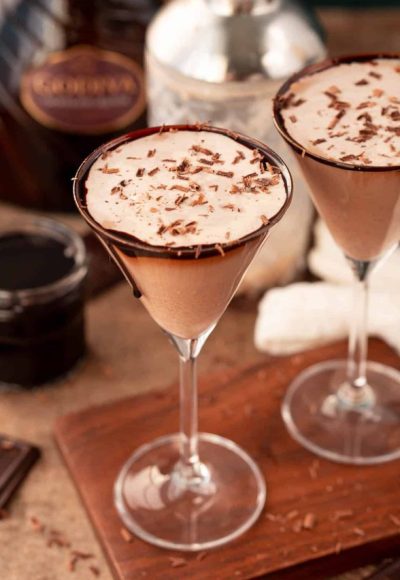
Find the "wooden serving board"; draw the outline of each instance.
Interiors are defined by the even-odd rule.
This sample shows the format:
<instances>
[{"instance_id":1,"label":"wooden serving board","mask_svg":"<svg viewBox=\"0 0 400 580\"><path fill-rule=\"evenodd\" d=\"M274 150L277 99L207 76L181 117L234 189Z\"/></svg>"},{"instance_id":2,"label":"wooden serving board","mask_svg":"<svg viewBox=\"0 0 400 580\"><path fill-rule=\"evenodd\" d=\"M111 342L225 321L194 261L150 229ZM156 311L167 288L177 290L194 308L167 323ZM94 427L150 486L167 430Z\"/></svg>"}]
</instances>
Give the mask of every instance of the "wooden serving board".
<instances>
[{"instance_id":1,"label":"wooden serving board","mask_svg":"<svg viewBox=\"0 0 400 580\"><path fill-rule=\"evenodd\" d=\"M200 425L203 430L229 437L244 447L258 462L264 472L268 487L267 505L257 524L240 539L227 546L200 556L172 553L150 546L138 539L127 542L121 534L122 527L112 503L113 483L121 465L136 447L158 436L175 431L178 420L178 390L176 386L163 392L144 395L62 417L56 423L56 438L116 577L125 580L142 578L170 580L180 579L203 580L210 578L221 580L260 578L325 579L339 572L400 553L400 461L373 467L344 466L317 458L294 442L287 433L280 416L280 403L289 382L304 368L318 361L345 355L345 344L341 343L296 356L271 359L255 367L221 373L200 379ZM372 340L369 358L400 368L400 359L381 342ZM316 518L311 530L302 527L307 515L308 520Z\"/></svg>"}]
</instances>

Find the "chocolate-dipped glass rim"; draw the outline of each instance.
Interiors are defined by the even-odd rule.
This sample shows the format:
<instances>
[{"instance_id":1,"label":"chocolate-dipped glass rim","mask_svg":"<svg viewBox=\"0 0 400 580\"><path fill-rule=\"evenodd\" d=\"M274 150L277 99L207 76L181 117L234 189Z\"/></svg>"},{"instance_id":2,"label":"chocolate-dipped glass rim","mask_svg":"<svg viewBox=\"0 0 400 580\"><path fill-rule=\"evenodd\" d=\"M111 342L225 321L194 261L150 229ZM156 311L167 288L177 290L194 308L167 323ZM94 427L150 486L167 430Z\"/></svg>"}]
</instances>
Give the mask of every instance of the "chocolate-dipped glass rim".
<instances>
[{"instance_id":1,"label":"chocolate-dipped glass rim","mask_svg":"<svg viewBox=\"0 0 400 580\"><path fill-rule=\"evenodd\" d=\"M291 175L287 167L281 158L267 146L257 140L229 130L199 123L195 125L186 124L176 125L167 125L142 129L128 133L108 142L94 150L81 164L73 181L73 195L79 211L86 221L101 238L115 244L128 252L132 252L136 255L185 259L201 258L226 253L265 233L282 218L291 202L293 185ZM221 134L233 139L252 150L257 149L264 155L265 161L278 168L284 182L285 187L286 199L279 211L268 219L268 223L242 237L230 242L223 242L215 244L200 244L196 245L167 247L162 245L153 245L145 242L128 233L107 229L102 226L92 217L87 208L86 199L87 192L86 181L89 172L94 162L104 153L114 149L126 142L137 140L156 133L171 131L207 131Z\"/></svg>"},{"instance_id":2,"label":"chocolate-dipped glass rim","mask_svg":"<svg viewBox=\"0 0 400 580\"><path fill-rule=\"evenodd\" d=\"M321 163L346 170L366 172L377 172L400 171L400 165L383 166L365 165L355 165L337 160L332 160L307 150L307 149L292 137L287 129L281 113L284 102L284 96L293 84L305 77L310 76L341 64L370 61L378 59L400 59L400 53L361 53L363 54L348 55L337 57L329 58L317 63L308 66L291 76L280 88L273 101L273 114L275 126L281 135L295 151L304 157L309 157Z\"/></svg>"}]
</instances>

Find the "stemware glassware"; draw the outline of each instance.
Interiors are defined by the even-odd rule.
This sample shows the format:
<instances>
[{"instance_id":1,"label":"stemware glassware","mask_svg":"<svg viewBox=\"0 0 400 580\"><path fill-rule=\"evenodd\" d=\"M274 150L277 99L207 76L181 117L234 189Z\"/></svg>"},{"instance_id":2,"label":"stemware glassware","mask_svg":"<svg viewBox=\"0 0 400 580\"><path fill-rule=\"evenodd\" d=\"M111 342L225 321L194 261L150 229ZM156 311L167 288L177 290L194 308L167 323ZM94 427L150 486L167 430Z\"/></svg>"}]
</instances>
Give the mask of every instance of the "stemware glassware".
<instances>
[{"instance_id":1,"label":"stemware glassware","mask_svg":"<svg viewBox=\"0 0 400 580\"><path fill-rule=\"evenodd\" d=\"M120 267L127 280L150 314L167 334L176 348L180 362L180 433L159 438L138 448L124 465L115 484L115 505L125 525L139 537L160 547L191 551L219 546L241 535L256 521L265 503L266 487L261 471L246 452L233 442L217 435L198 432L197 413L196 360L205 342L229 303L247 268L266 238L271 227L281 219L290 203L292 187L290 174L280 158L261 143L237 134L237 140L252 150L257 148L269 163L280 171L285 185L285 198L279 211L257 230L234 242L221 245L219 251L212 245L203 245L201 254L197 255L195 247L170 247L152 246L128 235L101 227L92 217L86 207L85 179L92 165L101 155L125 143L159 132L161 128L155 127L124 135L96 150L81 164L74 182L74 195L78 209ZM196 312L205 293L208 304L206 320L200 324ZM199 126L181 125L163 129L198 131ZM175 305L173 315L157 307L161 302ZM232 137L231 131L203 126L202 130L217 132ZM183 315L187 323L182 324Z\"/></svg>"},{"instance_id":2,"label":"stemware glassware","mask_svg":"<svg viewBox=\"0 0 400 580\"><path fill-rule=\"evenodd\" d=\"M397 247L400 236L400 165L384 166L356 165L328 159L309 151L292 137L286 127L281 113L283 97L292 85L301 79L342 63L364 62L380 58L399 58L398 55L379 55L349 56L332 59L307 67L289 79L280 89L274 101L274 119L278 131L295 152L298 162L309 185L315 206L346 257L355 277L355 294L349 341L348 360L330 360L315 365L301 373L290 386L282 407L283 418L292 436L311 451L329 459L352 464L373 464L400 458L400 372L376 362L367 362L367 315L369 274Z\"/></svg>"}]
</instances>

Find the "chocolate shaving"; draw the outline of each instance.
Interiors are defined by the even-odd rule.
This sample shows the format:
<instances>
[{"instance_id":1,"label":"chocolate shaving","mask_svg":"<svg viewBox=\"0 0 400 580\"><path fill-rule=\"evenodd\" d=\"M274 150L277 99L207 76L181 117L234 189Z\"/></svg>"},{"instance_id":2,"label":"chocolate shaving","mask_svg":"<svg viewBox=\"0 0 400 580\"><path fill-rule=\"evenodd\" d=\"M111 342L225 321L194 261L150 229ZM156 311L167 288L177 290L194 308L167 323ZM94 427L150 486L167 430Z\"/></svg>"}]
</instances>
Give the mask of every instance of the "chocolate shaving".
<instances>
[{"instance_id":1,"label":"chocolate shaving","mask_svg":"<svg viewBox=\"0 0 400 580\"><path fill-rule=\"evenodd\" d=\"M201 153L208 156L212 156L214 155L212 151L208 149L197 145L194 145L190 148L194 151L198 153Z\"/></svg>"},{"instance_id":2,"label":"chocolate shaving","mask_svg":"<svg viewBox=\"0 0 400 580\"><path fill-rule=\"evenodd\" d=\"M199 193L198 197L193 200L190 205L193 207L200 205L204 205L208 203L206 198L204 194L203 193Z\"/></svg>"},{"instance_id":3,"label":"chocolate shaving","mask_svg":"<svg viewBox=\"0 0 400 580\"><path fill-rule=\"evenodd\" d=\"M232 178L234 175L235 174L231 171L222 171L220 170L216 172L217 175L222 176L229 178Z\"/></svg>"},{"instance_id":4,"label":"chocolate shaving","mask_svg":"<svg viewBox=\"0 0 400 580\"><path fill-rule=\"evenodd\" d=\"M120 169L118 168L110 168L107 166L103 166L105 167L101 168L101 171L106 174L114 174L119 173Z\"/></svg>"},{"instance_id":5,"label":"chocolate shaving","mask_svg":"<svg viewBox=\"0 0 400 580\"><path fill-rule=\"evenodd\" d=\"M214 162L211 160L206 159L202 158L201 157L198 161L200 162L198 163L202 163L206 165L210 166L214 165Z\"/></svg>"},{"instance_id":6,"label":"chocolate shaving","mask_svg":"<svg viewBox=\"0 0 400 580\"><path fill-rule=\"evenodd\" d=\"M300 98L296 100L295 101L296 95L292 92L287 95L281 96L277 98L280 103L282 111L283 109L287 109L291 107L297 107L305 103L306 102L304 99Z\"/></svg>"},{"instance_id":7,"label":"chocolate shaving","mask_svg":"<svg viewBox=\"0 0 400 580\"><path fill-rule=\"evenodd\" d=\"M332 93L332 92L328 90L323 92L324 96L325 95L333 101L337 101L338 99L336 93Z\"/></svg>"},{"instance_id":8,"label":"chocolate shaving","mask_svg":"<svg viewBox=\"0 0 400 580\"><path fill-rule=\"evenodd\" d=\"M376 105L376 103L372 101L365 101L361 103L355 108L358 110L366 108L370 108Z\"/></svg>"},{"instance_id":9,"label":"chocolate shaving","mask_svg":"<svg viewBox=\"0 0 400 580\"><path fill-rule=\"evenodd\" d=\"M322 138L318 138L318 139L311 141L312 145L314 145L315 146L320 144L326 142L326 139Z\"/></svg>"},{"instance_id":10,"label":"chocolate shaving","mask_svg":"<svg viewBox=\"0 0 400 580\"><path fill-rule=\"evenodd\" d=\"M372 118L370 114L367 112L360 114L357 118L357 120L363 120L369 123L373 122L372 121Z\"/></svg>"},{"instance_id":11,"label":"chocolate shaving","mask_svg":"<svg viewBox=\"0 0 400 580\"><path fill-rule=\"evenodd\" d=\"M147 175L152 176L159 172L159 167L156 167L147 173L149 174Z\"/></svg>"},{"instance_id":12,"label":"chocolate shaving","mask_svg":"<svg viewBox=\"0 0 400 580\"><path fill-rule=\"evenodd\" d=\"M94 556L92 553L84 552L77 550L72 550L71 553L74 556L79 559L85 560L94 558Z\"/></svg>"},{"instance_id":13,"label":"chocolate shaving","mask_svg":"<svg viewBox=\"0 0 400 580\"><path fill-rule=\"evenodd\" d=\"M381 74L374 71L371 71L367 74L372 77L379 80L380 78L381 80L382 76Z\"/></svg>"},{"instance_id":14,"label":"chocolate shaving","mask_svg":"<svg viewBox=\"0 0 400 580\"><path fill-rule=\"evenodd\" d=\"M396 136L400 136L400 126L398 127L392 127L388 126L387 128L386 126L386 131L392 132L395 133Z\"/></svg>"},{"instance_id":15,"label":"chocolate shaving","mask_svg":"<svg viewBox=\"0 0 400 580\"><path fill-rule=\"evenodd\" d=\"M245 158L244 154L240 151L237 151L237 154L232 163L234 164L234 165L238 163Z\"/></svg>"},{"instance_id":16,"label":"chocolate shaving","mask_svg":"<svg viewBox=\"0 0 400 580\"><path fill-rule=\"evenodd\" d=\"M289 118L292 123L296 123L298 120L296 116L295 115L291 115Z\"/></svg>"},{"instance_id":17,"label":"chocolate shaving","mask_svg":"<svg viewBox=\"0 0 400 580\"><path fill-rule=\"evenodd\" d=\"M354 83L357 86L364 86L369 84L369 83L366 79L362 79Z\"/></svg>"},{"instance_id":18,"label":"chocolate shaving","mask_svg":"<svg viewBox=\"0 0 400 580\"><path fill-rule=\"evenodd\" d=\"M190 190L190 188L189 187L185 187L177 184L172 186L168 189L172 190L176 190L181 191L185 193L189 192Z\"/></svg>"},{"instance_id":19,"label":"chocolate shaving","mask_svg":"<svg viewBox=\"0 0 400 580\"><path fill-rule=\"evenodd\" d=\"M175 205L179 207L182 203L188 199L188 196L184 195L179 195L175 200Z\"/></svg>"},{"instance_id":20,"label":"chocolate shaving","mask_svg":"<svg viewBox=\"0 0 400 580\"><path fill-rule=\"evenodd\" d=\"M186 158L184 158L182 162L177 166L177 171L180 173L185 173L189 170L190 166L190 161Z\"/></svg>"},{"instance_id":21,"label":"chocolate shaving","mask_svg":"<svg viewBox=\"0 0 400 580\"><path fill-rule=\"evenodd\" d=\"M152 149L148 151L147 156L149 158L154 157L154 156L156 153L156 149Z\"/></svg>"},{"instance_id":22,"label":"chocolate shaving","mask_svg":"<svg viewBox=\"0 0 400 580\"><path fill-rule=\"evenodd\" d=\"M336 126L340 120L345 114L346 110L342 109L338 111L338 112L328 125L328 129L330 130L336 127Z\"/></svg>"},{"instance_id":23,"label":"chocolate shaving","mask_svg":"<svg viewBox=\"0 0 400 580\"><path fill-rule=\"evenodd\" d=\"M74 572L76 568L76 565L79 559L73 556L69 559L68 564L68 569L70 572Z\"/></svg>"},{"instance_id":24,"label":"chocolate shaving","mask_svg":"<svg viewBox=\"0 0 400 580\"><path fill-rule=\"evenodd\" d=\"M143 177L144 173L145 173L145 169L143 168L138 168L137 172L136 173L136 177Z\"/></svg>"},{"instance_id":25,"label":"chocolate shaving","mask_svg":"<svg viewBox=\"0 0 400 580\"><path fill-rule=\"evenodd\" d=\"M340 157L340 161L346 162L355 160L359 159L357 158L359 157L353 154L350 154Z\"/></svg>"}]
</instances>

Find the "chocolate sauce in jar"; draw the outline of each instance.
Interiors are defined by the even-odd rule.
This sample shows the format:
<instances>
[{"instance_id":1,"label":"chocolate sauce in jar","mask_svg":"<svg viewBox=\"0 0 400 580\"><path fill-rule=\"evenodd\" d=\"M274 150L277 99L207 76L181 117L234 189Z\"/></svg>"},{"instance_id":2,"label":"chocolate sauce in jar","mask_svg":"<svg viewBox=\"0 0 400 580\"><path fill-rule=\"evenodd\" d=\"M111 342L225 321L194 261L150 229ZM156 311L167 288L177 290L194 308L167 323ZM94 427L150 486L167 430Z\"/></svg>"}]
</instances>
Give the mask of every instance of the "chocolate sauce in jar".
<instances>
[{"instance_id":1,"label":"chocolate sauce in jar","mask_svg":"<svg viewBox=\"0 0 400 580\"><path fill-rule=\"evenodd\" d=\"M84 245L79 236L64 226L52 220L38 219L0 234L0 384L16 385L29 388L53 381L68 372L81 358L85 352L83 301L84 297L84 283L87 271Z\"/></svg>"}]
</instances>

